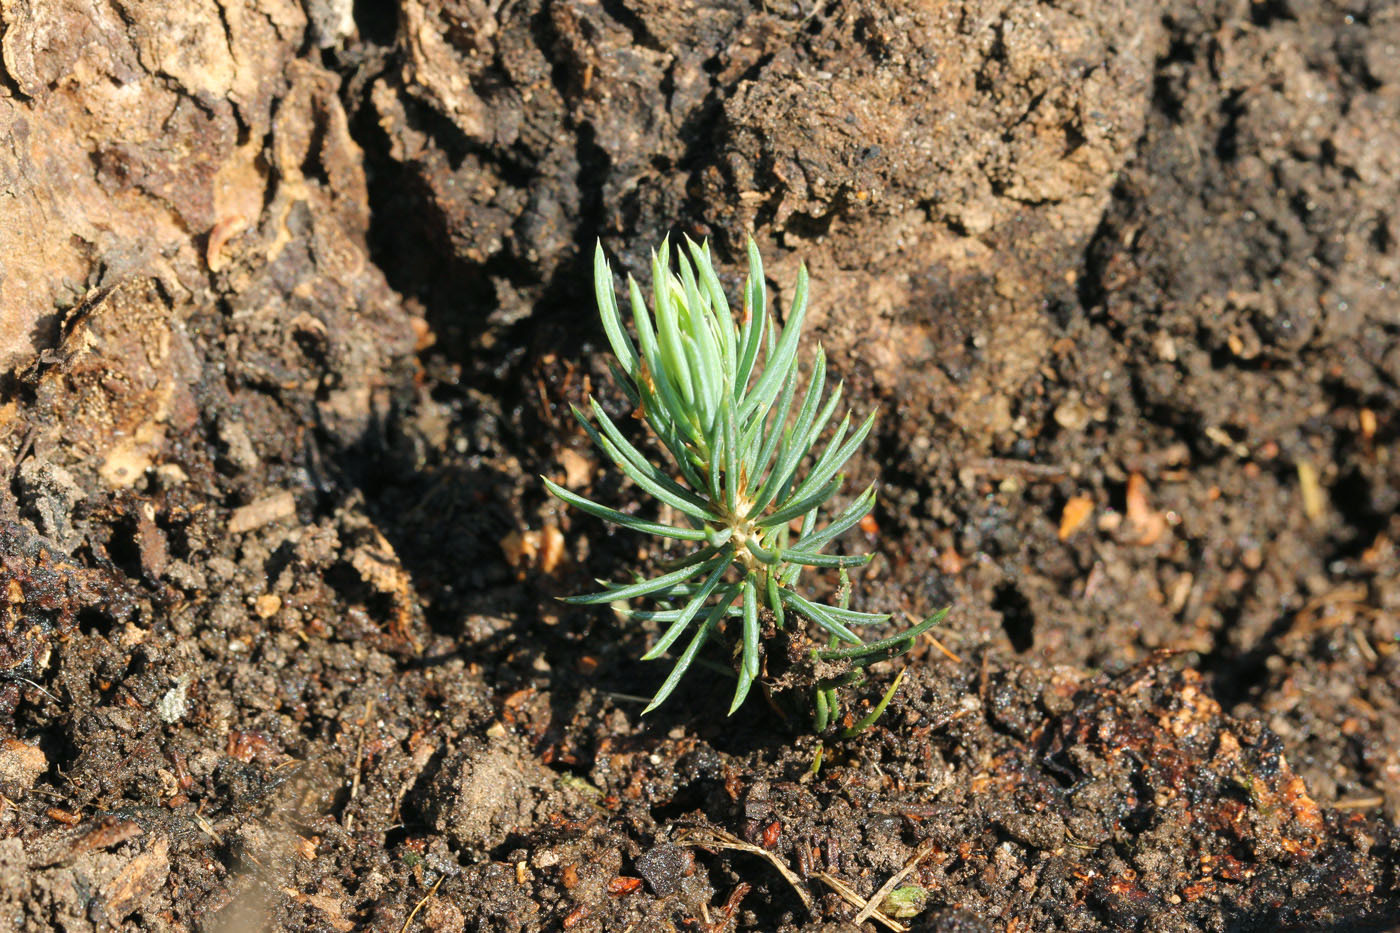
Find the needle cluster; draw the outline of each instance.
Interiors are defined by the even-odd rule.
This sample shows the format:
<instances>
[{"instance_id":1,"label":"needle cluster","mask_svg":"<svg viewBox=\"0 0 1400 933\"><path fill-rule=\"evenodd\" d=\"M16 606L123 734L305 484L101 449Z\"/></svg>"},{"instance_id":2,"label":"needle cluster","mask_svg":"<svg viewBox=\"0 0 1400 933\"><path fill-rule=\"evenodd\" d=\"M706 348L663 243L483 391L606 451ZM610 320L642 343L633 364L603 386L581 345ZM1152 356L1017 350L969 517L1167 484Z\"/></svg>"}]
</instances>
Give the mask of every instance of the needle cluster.
<instances>
[{"instance_id":1,"label":"needle cluster","mask_svg":"<svg viewBox=\"0 0 1400 933\"><path fill-rule=\"evenodd\" d=\"M763 669L766 636L800 620L823 630L828 647L815 650L815 660L835 663L844 674L817 684L818 729L834 716L835 688L870 663L908 651L917 636L942 619L940 614L892 638L866 643L854 629L889 622L891 615L856 611L803 596L798 587L804 570L864 566L872 555L835 555L825 549L871 511L877 498L874 483L833 515L827 507L845 483L840 471L870 433L874 413L854 426L849 412L832 426L843 392L839 382L828 393L826 358L818 346L804 383L798 350L810 283L805 266L799 271L785 325L780 331L769 304L761 260L751 238L741 314L733 315L707 246L686 240L673 269L669 240L652 253L652 307L633 277L626 281L636 340L627 333L615 296L613 276L599 244L595 254L595 292L602 325L615 357L614 376L671 461L663 469L629 440L594 398L589 400L592 418L575 407L574 414L594 443L638 487L666 507L662 520L650 520L592 501L544 478L548 490L566 503L621 527L684 543L691 548L656 577L627 584L604 583L601 591L564 600L589 606L648 597L661 605L629 614L665 627L643 659L657 659L685 639L671 670L646 711L664 702L699 657L702 647L719 636L731 645L736 684L729 713L742 705Z\"/></svg>"}]
</instances>

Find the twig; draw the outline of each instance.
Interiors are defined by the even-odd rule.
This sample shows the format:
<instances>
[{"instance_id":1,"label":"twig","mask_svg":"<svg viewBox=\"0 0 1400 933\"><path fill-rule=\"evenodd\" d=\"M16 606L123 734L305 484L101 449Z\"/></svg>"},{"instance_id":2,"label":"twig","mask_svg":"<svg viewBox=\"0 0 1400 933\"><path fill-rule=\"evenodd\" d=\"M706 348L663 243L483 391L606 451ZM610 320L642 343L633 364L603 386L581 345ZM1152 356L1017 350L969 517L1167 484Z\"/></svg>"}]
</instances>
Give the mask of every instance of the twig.
<instances>
[{"instance_id":1,"label":"twig","mask_svg":"<svg viewBox=\"0 0 1400 933\"><path fill-rule=\"evenodd\" d=\"M1016 476L1028 478L1047 479L1058 479L1069 475L1071 471L1068 466L1059 464L1044 464L1007 458L990 457L971 461L964 467L974 474L984 474L996 477Z\"/></svg>"},{"instance_id":2,"label":"twig","mask_svg":"<svg viewBox=\"0 0 1400 933\"><path fill-rule=\"evenodd\" d=\"M611 699L618 701L647 704L651 702L651 698L643 696L625 693L609 691L601 691L602 695Z\"/></svg>"},{"instance_id":3,"label":"twig","mask_svg":"<svg viewBox=\"0 0 1400 933\"><path fill-rule=\"evenodd\" d=\"M1384 798L1378 795L1369 797L1346 798L1338 800L1330 806L1334 809L1340 810L1359 809L1368 809L1381 806L1384 802Z\"/></svg>"},{"instance_id":4,"label":"twig","mask_svg":"<svg viewBox=\"0 0 1400 933\"><path fill-rule=\"evenodd\" d=\"M407 918L401 928L400 933L406 933L411 922L418 912L426 903L430 899L434 896L438 888L446 878L446 873L439 876L439 877L430 890L417 904Z\"/></svg>"},{"instance_id":5,"label":"twig","mask_svg":"<svg viewBox=\"0 0 1400 933\"><path fill-rule=\"evenodd\" d=\"M354 813L349 809L356 799L361 778L362 764L365 736L372 713L374 700L372 696L367 702L358 740L356 758L349 795L346 805L345 824L345 831L347 835L352 831Z\"/></svg>"},{"instance_id":6,"label":"twig","mask_svg":"<svg viewBox=\"0 0 1400 933\"><path fill-rule=\"evenodd\" d=\"M1377 653L1363 633L1358 629L1353 629L1353 637L1358 648L1368 661L1373 664L1377 662L1379 658Z\"/></svg>"},{"instance_id":7,"label":"twig","mask_svg":"<svg viewBox=\"0 0 1400 933\"><path fill-rule=\"evenodd\" d=\"M859 908L864 912L871 905L840 879L826 872L816 872L813 876L826 884L851 905ZM868 916L896 933L907 933L908 928L902 924L890 918L877 908L870 910Z\"/></svg>"},{"instance_id":8,"label":"twig","mask_svg":"<svg viewBox=\"0 0 1400 933\"><path fill-rule=\"evenodd\" d=\"M711 828L699 828L685 831L677 841L681 845L696 847L735 850L747 852L760 856L769 861L795 891L811 915L815 918L816 914L811 896L802 884L801 879L772 853L761 847L748 843L721 829Z\"/></svg>"},{"instance_id":9,"label":"twig","mask_svg":"<svg viewBox=\"0 0 1400 933\"><path fill-rule=\"evenodd\" d=\"M933 840L925 840L909 859L901 870L889 878L875 893L853 920L854 925L859 926L872 916L885 899L933 850L936 846Z\"/></svg>"},{"instance_id":10,"label":"twig","mask_svg":"<svg viewBox=\"0 0 1400 933\"><path fill-rule=\"evenodd\" d=\"M218 845L222 845L223 841L221 837L218 833L205 817L200 812L196 811L193 816L196 825Z\"/></svg>"}]
</instances>

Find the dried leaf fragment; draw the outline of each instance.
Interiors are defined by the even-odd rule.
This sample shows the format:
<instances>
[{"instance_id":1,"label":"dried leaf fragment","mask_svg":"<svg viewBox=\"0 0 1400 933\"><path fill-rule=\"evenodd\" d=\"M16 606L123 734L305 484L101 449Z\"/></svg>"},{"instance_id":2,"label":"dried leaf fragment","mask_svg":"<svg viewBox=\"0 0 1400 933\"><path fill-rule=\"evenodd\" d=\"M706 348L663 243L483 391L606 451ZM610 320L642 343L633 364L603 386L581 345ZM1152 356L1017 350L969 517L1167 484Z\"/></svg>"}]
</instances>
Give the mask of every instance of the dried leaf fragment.
<instances>
[{"instance_id":1,"label":"dried leaf fragment","mask_svg":"<svg viewBox=\"0 0 1400 933\"><path fill-rule=\"evenodd\" d=\"M102 888L101 894L105 902L105 913L110 918L124 918L139 908L150 895L164 886L169 870L169 840L162 835L125 865L119 873Z\"/></svg>"}]
</instances>

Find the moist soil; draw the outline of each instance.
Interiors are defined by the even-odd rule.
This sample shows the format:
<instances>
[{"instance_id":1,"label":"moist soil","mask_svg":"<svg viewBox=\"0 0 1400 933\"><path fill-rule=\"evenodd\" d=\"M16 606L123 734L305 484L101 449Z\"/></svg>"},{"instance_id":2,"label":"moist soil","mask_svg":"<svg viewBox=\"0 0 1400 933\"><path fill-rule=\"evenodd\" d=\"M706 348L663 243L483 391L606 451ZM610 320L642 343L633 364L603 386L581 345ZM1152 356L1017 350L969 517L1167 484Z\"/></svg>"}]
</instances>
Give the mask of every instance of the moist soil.
<instances>
[{"instance_id":1,"label":"moist soil","mask_svg":"<svg viewBox=\"0 0 1400 933\"><path fill-rule=\"evenodd\" d=\"M0 598L0 928L17 930L640 931L1400 930L1400 7L1368 2L790 2L691 4L662 0L455 0L451 2L9 0L0 5ZM709 237L730 294L737 294L745 233L757 238L781 312L802 261L813 279L807 350L822 342L854 412L881 411L839 501L878 480L879 508L842 546L876 555L854 581L853 607L913 619L950 605L942 627L845 697L849 724L904 670L903 684L875 728L816 736L791 706L756 695L733 717L714 678L695 674L654 714L640 715L668 666L640 661L656 630L554 598L655 567L668 552L549 500L540 473L631 511L651 508L590 446L568 409L592 394L621 415L590 293L593 244L646 283L648 250L669 233Z\"/></svg>"}]
</instances>

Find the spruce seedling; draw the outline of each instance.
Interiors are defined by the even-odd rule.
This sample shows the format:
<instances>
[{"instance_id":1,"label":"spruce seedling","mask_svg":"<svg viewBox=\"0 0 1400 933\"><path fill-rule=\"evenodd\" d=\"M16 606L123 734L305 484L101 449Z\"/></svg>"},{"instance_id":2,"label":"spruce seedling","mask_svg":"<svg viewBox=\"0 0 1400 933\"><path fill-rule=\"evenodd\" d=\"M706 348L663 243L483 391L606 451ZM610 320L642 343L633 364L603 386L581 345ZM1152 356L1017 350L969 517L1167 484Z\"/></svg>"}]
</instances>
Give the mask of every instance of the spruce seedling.
<instances>
[{"instance_id":1,"label":"spruce seedling","mask_svg":"<svg viewBox=\"0 0 1400 933\"><path fill-rule=\"evenodd\" d=\"M563 600L580 606L650 598L660 606L627 612L633 619L654 621L665 628L643 659L655 659L684 644L646 713L666 700L712 639L729 643L736 681L730 715L745 701L765 664L765 634L808 622L824 632L826 647L811 650L815 678L814 725L819 732L837 719L837 688L860 682L865 666L909 651L918 636L940 622L946 610L895 636L867 643L855 629L889 622L891 615L849 610L846 568L867 564L872 555L834 555L825 549L871 511L877 498L874 483L826 521L821 520L845 479L839 471L872 431L874 413L853 428L849 412L828 432L843 393L840 382L827 394L826 359L818 346L800 394L799 340L807 308L809 280L805 266L799 270L785 326L779 329L769 304L761 260L752 238L747 245L748 270L739 317L733 315L708 249L687 239L673 272L669 239L652 252L652 306L632 276L626 282L636 337L628 335L617 304L612 273L599 243L594 258L595 294L603 329L617 360L609 362L619 385L672 462L664 468L653 463L591 397L591 419L575 405L573 413L595 445L642 490L669 508L674 520L653 521L592 501L543 477L547 489L560 500L621 527L682 543L691 549L654 578L623 584L601 581L601 591ZM797 588L807 568L838 568L844 585L835 605L806 597ZM891 690L858 728L867 727L890 700Z\"/></svg>"}]
</instances>

